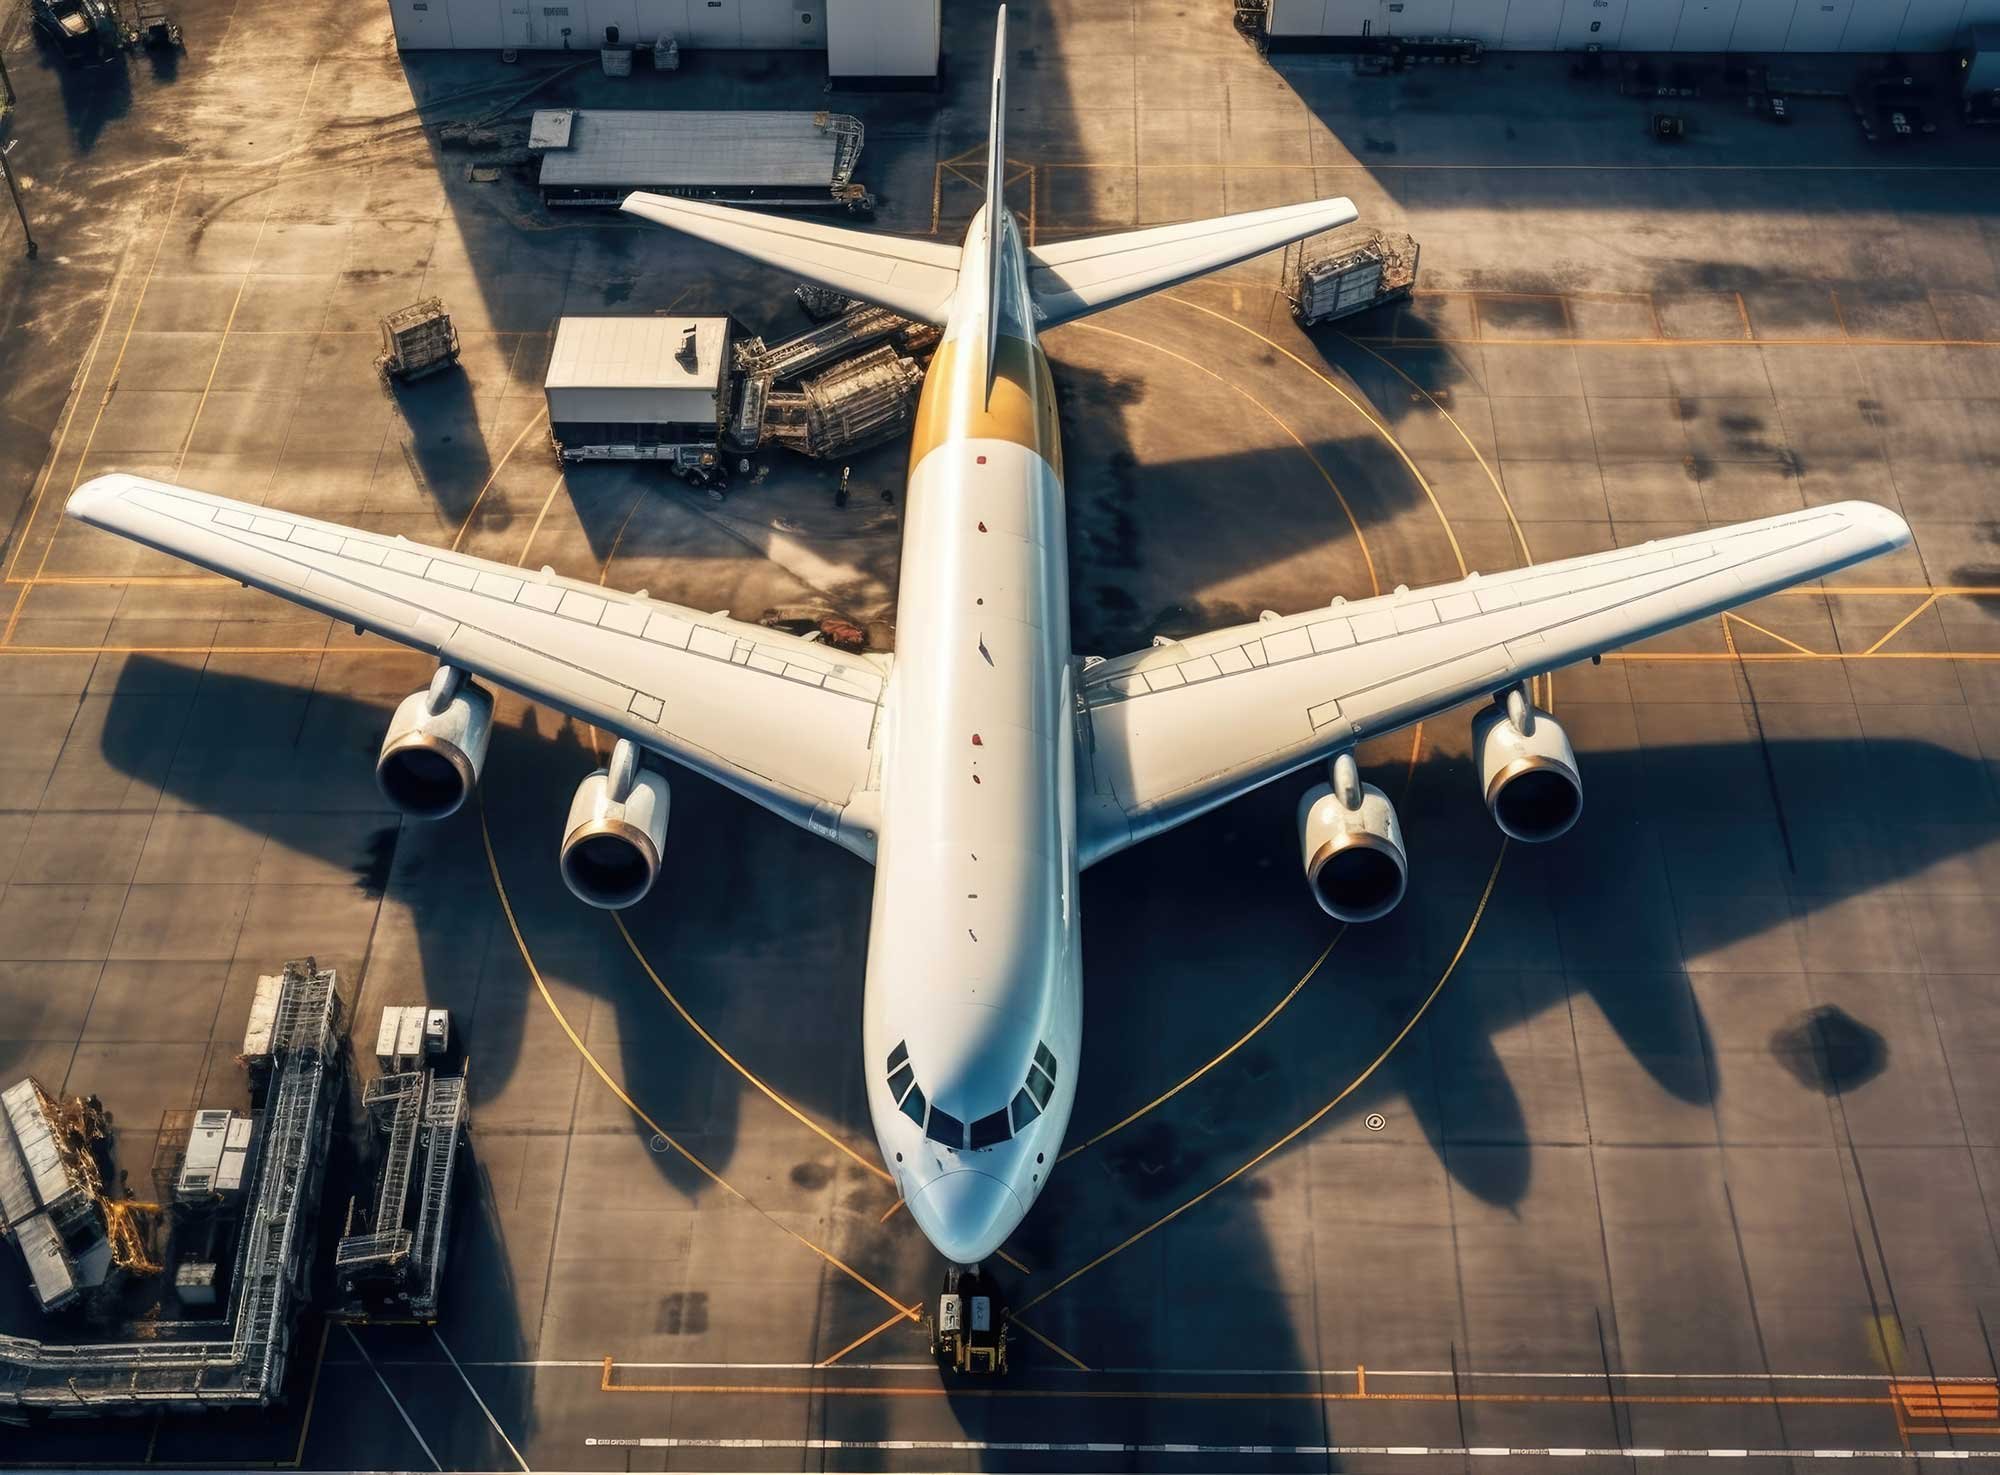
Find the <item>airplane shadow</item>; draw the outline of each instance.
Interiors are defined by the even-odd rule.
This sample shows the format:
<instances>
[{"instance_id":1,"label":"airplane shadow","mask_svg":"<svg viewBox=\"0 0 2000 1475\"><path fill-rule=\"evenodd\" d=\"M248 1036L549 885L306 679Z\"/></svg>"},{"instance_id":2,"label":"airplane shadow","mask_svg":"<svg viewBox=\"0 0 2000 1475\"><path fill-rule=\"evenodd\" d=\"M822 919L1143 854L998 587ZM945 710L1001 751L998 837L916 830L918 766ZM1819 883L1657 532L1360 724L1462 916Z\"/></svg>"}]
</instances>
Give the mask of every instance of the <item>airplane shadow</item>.
<instances>
[{"instance_id":1,"label":"airplane shadow","mask_svg":"<svg viewBox=\"0 0 2000 1475\"><path fill-rule=\"evenodd\" d=\"M1314 1128L1335 1133L1370 1111L1415 1125L1461 1190L1512 1207L1533 1191L1528 1092L1542 1122L1554 1086L1514 1037L1567 1010L1592 1050L1618 1049L1641 1065L1665 1102L1710 1108L1729 1088L1697 988L1709 958L1800 930L1940 866L1995 864L1996 808L1987 764L1937 745L1909 739L1788 739L1757 743L1599 744L1589 710L1571 712L1589 797L1578 830L1550 847L1498 849L1453 721L1439 722L1403 793L1413 890L1390 919L1350 930L1284 1015L1171 1101L1067 1165L1010 1248L1038 1268L1071 1263L1210 1186L1309 1116L1395 1036L1451 962L1490 878L1491 896L1441 1000L1380 1071ZM622 918L662 982L650 980L612 923L569 899L552 860L569 786L595 763L576 725L533 711L497 731L485 776L485 823L510 904L551 1000L651 1120L630 1130L673 1134L728 1177L762 1104L676 1017L664 988L744 1064L866 1157L872 1153L858 1040L870 870L707 782L676 774L674 835L656 891ZM103 747L111 767L160 786L169 805L218 813L282 846L352 869L357 889L385 892L408 922L379 922L374 966L409 966L436 1000L470 1012L476 1112L530 1113L539 1074L572 1047L549 1040L544 1010L494 901L478 804L441 823L358 825L341 816L382 810L369 777L388 694L303 691L277 679L133 657L113 694ZM1087 1029L1072 1143L1116 1122L1246 1031L1335 933L1296 880L1295 777L1098 866L1086 878ZM788 1190L827 1193L843 1258L882 1284L922 1285L933 1260L910 1230L872 1227L888 1195L867 1171L778 1118L755 1120L799 1143ZM1814 1013L1786 1037L1747 1042L1811 1071L1814 1090L1844 1090L1880 1066L1864 1007L1855 1020ZM1215 1197L1233 1283L1263 1285L1254 1174ZM1111 1309L1089 1338L1162 1335L1167 1310ZM1853 774L1898 797L1899 827L1886 831L1853 811ZM674 1152L652 1153L657 1172L691 1202L715 1195L713 1183ZM1402 785L1406 738L1369 751L1392 794ZM505 1257L490 1231L453 1274L488 1273ZM1275 1333L1293 1308L1250 1296ZM397 960L381 933L408 937L416 956ZM1781 812L1792 844L1789 862L1772 839Z\"/></svg>"}]
</instances>

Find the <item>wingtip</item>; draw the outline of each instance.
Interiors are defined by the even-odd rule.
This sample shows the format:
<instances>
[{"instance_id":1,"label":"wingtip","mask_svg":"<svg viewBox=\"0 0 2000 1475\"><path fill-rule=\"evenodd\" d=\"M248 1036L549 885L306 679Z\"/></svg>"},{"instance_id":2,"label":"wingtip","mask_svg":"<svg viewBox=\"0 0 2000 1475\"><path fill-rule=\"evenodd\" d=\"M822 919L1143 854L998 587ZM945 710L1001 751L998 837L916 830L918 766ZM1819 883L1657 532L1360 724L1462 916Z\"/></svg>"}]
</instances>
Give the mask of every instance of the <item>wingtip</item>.
<instances>
[{"instance_id":1,"label":"wingtip","mask_svg":"<svg viewBox=\"0 0 2000 1475\"><path fill-rule=\"evenodd\" d=\"M124 474L113 473L92 478L71 492L65 505L67 514L87 523L101 523L105 510L122 499L134 479Z\"/></svg>"},{"instance_id":2,"label":"wingtip","mask_svg":"<svg viewBox=\"0 0 2000 1475\"><path fill-rule=\"evenodd\" d=\"M1914 538L1907 520L1895 511L1872 501L1856 500L1845 503L1845 511L1857 522L1879 535L1888 549L1900 549L1909 546Z\"/></svg>"},{"instance_id":3,"label":"wingtip","mask_svg":"<svg viewBox=\"0 0 2000 1475\"><path fill-rule=\"evenodd\" d=\"M1341 196L1326 198L1318 202L1319 207L1338 224L1352 223L1360 218L1358 208L1350 197Z\"/></svg>"}]
</instances>

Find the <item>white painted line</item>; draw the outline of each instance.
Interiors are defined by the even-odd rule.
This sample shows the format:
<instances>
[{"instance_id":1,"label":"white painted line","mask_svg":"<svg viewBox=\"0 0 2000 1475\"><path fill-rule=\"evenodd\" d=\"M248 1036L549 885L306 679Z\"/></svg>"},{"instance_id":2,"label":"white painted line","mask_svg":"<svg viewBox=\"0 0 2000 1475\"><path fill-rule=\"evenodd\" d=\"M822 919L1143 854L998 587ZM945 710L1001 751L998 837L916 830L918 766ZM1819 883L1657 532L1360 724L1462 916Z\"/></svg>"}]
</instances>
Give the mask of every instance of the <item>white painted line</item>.
<instances>
[{"instance_id":1,"label":"white painted line","mask_svg":"<svg viewBox=\"0 0 2000 1475\"><path fill-rule=\"evenodd\" d=\"M1734 1372L1626 1372L1597 1368L1581 1371L1383 1369L1367 1364L1369 1379L1410 1379L1542 1381L1612 1381L1885 1384L1912 1381L1909 1377L1875 1372L1836 1373ZM832 1370L861 1372L936 1373L933 1361L842 1362L833 1370L814 1362L632 1361L614 1358L615 1368L639 1371L763 1372L826 1372ZM1325 1378L1357 1376L1357 1368L1209 1368L1103 1367L1092 1370L1098 1375L1162 1378ZM524 1369L578 1369L600 1372L603 1358L531 1360L464 1360L464 1367ZM1942 1384L1993 1384L1995 1376L1990 1373L1926 1376L1915 1381ZM423 1359L380 1359L383 1366L419 1365ZM1053 1366L1047 1372L1074 1373L1074 1369Z\"/></svg>"},{"instance_id":2,"label":"white painted line","mask_svg":"<svg viewBox=\"0 0 2000 1475\"><path fill-rule=\"evenodd\" d=\"M443 1467L381 1372L360 1342L351 1325L343 1323L343 1327L361 1358L373 1374L411 1434L421 1448L435 1471L441 1472Z\"/></svg>"},{"instance_id":3,"label":"white painted line","mask_svg":"<svg viewBox=\"0 0 2000 1475\"><path fill-rule=\"evenodd\" d=\"M473 1385L459 1362L434 1325L432 1329L434 1338L495 1432L505 1445L523 1472L529 1472L530 1468L489 1407Z\"/></svg>"},{"instance_id":4,"label":"white painted line","mask_svg":"<svg viewBox=\"0 0 2000 1475\"><path fill-rule=\"evenodd\" d=\"M1794 1461L1802 1458L1883 1460L1916 1463L1926 1460L2000 1460L2000 1451L1877 1449L1775 1449L1451 1446L1150 1444L1087 1442L1008 1442L977 1440L848 1440L817 1438L738 1438L640 1437L585 1439L586 1447L679 1450L764 1450L875 1453L897 1451L991 1454L1049 1453L1158 1456L1171 1454L1209 1456L1274 1455L1321 1458L1339 1456L1471 1457L1549 1459L1765 1459Z\"/></svg>"}]
</instances>

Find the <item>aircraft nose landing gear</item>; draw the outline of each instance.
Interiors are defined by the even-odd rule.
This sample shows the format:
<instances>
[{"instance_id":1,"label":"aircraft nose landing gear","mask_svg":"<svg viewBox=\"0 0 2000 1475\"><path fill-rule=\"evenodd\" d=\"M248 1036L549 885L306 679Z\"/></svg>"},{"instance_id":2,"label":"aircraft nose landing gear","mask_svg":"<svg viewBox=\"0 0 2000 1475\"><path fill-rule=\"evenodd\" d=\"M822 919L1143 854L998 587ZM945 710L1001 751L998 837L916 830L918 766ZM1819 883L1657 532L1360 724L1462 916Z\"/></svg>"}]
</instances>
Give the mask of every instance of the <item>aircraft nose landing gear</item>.
<instances>
[{"instance_id":1,"label":"aircraft nose landing gear","mask_svg":"<svg viewBox=\"0 0 2000 1475\"><path fill-rule=\"evenodd\" d=\"M1010 1334L1010 1315L993 1280L977 1265L969 1267L948 1266L934 1314L927 1318L931 1353L943 1371L959 1375L1002 1375L1008 1371L1007 1346Z\"/></svg>"}]
</instances>

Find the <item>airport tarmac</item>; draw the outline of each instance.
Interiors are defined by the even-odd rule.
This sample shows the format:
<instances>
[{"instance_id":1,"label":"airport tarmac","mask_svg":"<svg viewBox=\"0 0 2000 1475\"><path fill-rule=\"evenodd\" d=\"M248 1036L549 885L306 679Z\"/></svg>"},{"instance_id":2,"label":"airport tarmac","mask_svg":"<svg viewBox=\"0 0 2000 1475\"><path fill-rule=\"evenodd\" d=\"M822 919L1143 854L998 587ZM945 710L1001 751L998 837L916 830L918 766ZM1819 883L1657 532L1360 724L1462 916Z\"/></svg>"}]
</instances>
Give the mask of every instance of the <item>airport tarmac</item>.
<instances>
[{"instance_id":1,"label":"airport tarmac","mask_svg":"<svg viewBox=\"0 0 2000 1475\"><path fill-rule=\"evenodd\" d=\"M423 660L60 519L63 496L84 476L127 469L747 616L806 603L893 626L901 446L857 458L851 505L833 508L834 468L773 456L722 503L627 468L558 469L539 415L551 320L561 311L729 311L765 333L802 327L786 280L613 217L548 217L510 180L479 184L417 125L525 102L547 59L397 58L372 7L194 0L176 76L133 62L122 97L40 66L21 26L6 44L43 256L0 270L10 525L0 606L0 1075L105 1098L125 1163L143 1166L162 1110L229 1101L254 976L308 952L339 969L355 1019L418 998L454 1009L471 1061L473 1170L437 1328L308 1330L290 1404L270 1415L0 1430L0 1462L486 1468L1460 1468L1483 1461L1649 1469L1753 1451L1790 1464L2000 1453L2000 1263L1987 1196L2000 1190L2000 565L1990 484L2000 465L2000 152L1951 127L1902 151L1867 150L1838 103L1806 103L1778 130L1712 89L1677 152L1647 137L1646 107L1546 56L1364 79L1339 57L1259 57L1222 7L1017 5L1009 199L1040 240L1338 192L1424 244L1422 289L1409 307L1305 333L1286 314L1271 259L1050 334L1064 424L1079 653L1112 655L1168 634L1859 495L1901 509L1917 534L1911 551L1556 677L1547 698L1584 760L1586 818L1552 847L1506 846L1481 811L1460 713L1362 755L1401 807L1414 874L1402 909L1366 928L1329 924L1299 880L1290 780L1103 865L1086 878L1087 1046L1069 1153L1008 1255L1019 1330L1007 1383L942 1385L916 1320L942 1269L883 1180L862 1097L858 1007L870 882L864 865L691 776L679 780L664 876L646 903L614 917L575 904L554 868L555 831L595 735L508 697L479 802L441 825L399 824L370 778L389 706L428 679ZM877 228L955 236L977 202L989 6L951 7L942 94L834 93L870 130L858 175L883 198ZM670 81L570 72L534 96L637 106L826 106L819 57L692 56ZM386 392L372 370L379 313L435 292L457 315L465 372ZM0 1274L0 1332L37 1330L14 1275Z\"/></svg>"}]
</instances>

